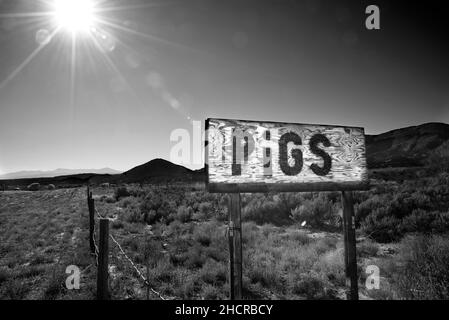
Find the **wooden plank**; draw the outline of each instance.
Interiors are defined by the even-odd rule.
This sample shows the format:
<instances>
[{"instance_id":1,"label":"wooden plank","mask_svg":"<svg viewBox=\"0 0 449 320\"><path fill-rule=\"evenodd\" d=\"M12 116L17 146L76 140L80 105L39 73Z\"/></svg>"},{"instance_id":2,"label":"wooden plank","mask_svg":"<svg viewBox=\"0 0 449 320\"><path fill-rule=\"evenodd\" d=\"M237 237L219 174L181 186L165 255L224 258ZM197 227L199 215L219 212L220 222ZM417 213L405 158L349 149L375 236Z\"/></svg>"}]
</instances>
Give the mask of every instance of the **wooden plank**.
<instances>
[{"instance_id":1,"label":"wooden plank","mask_svg":"<svg viewBox=\"0 0 449 320\"><path fill-rule=\"evenodd\" d=\"M109 237L109 219L100 219L99 245L98 261L97 280L97 300L105 300L109 299L108 278L108 253L109 247L108 243Z\"/></svg>"},{"instance_id":2,"label":"wooden plank","mask_svg":"<svg viewBox=\"0 0 449 320\"><path fill-rule=\"evenodd\" d=\"M233 297L230 298L240 300L242 299L242 243L241 220L241 197L239 193L229 194L230 201L229 202L229 211L230 225L232 226L233 236L232 240L233 254L232 261L233 259L233 269L231 275L232 278L231 283L233 286L231 289L233 293Z\"/></svg>"},{"instance_id":3,"label":"wooden plank","mask_svg":"<svg viewBox=\"0 0 449 320\"><path fill-rule=\"evenodd\" d=\"M355 220L353 202L352 192L342 191L342 196L344 228L345 252L345 260L346 282L349 287L349 292L346 297L350 300L358 300L358 285L357 270L356 247Z\"/></svg>"},{"instance_id":4,"label":"wooden plank","mask_svg":"<svg viewBox=\"0 0 449 320\"><path fill-rule=\"evenodd\" d=\"M240 120L206 119L206 143L205 154L207 185L209 192L224 192L228 193L281 191L280 192L355 190L368 189L368 179L365 152L364 128L321 125L295 124L271 122L263 122Z\"/></svg>"}]
</instances>

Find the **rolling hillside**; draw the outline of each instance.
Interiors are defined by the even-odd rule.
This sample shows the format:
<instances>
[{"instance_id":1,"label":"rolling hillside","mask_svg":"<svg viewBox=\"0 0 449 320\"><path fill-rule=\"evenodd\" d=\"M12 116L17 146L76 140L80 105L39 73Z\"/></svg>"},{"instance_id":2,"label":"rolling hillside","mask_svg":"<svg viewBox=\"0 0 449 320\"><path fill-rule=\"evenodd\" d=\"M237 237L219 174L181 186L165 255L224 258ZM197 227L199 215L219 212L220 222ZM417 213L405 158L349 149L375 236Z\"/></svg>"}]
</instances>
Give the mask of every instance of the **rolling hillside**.
<instances>
[{"instance_id":1,"label":"rolling hillside","mask_svg":"<svg viewBox=\"0 0 449 320\"><path fill-rule=\"evenodd\" d=\"M437 153L445 153L447 156L449 147L449 125L442 123L426 123L426 124L399 129L376 135L366 135L367 153L368 168L408 167L421 166L428 165L431 156Z\"/></svg>"}]
</instances>

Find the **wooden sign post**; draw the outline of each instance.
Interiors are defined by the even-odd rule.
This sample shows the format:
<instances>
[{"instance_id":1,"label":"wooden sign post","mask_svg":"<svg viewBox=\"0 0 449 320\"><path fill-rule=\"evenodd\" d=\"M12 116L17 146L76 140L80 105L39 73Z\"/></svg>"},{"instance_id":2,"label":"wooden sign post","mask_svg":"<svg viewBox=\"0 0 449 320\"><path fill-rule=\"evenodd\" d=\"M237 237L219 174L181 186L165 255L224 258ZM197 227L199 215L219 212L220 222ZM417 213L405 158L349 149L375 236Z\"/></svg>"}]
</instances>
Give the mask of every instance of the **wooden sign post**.
<instances>
[{"instance_id":1,"label":"wooden sign post","mask_svg":"<svg viewBox=\"0 0 449 320\"><path fill-rule=\"evenodd\" d=\"M218 119L206 119L206 130L205 161L206 166L207 188L208 192L230 193L229 213L231 268L230 280L231 288L231 299L242 299L242 243L240 193L261 192L342 191L346 273L351 287L349 298L358 299L354 214L351 190L366 190L368 186L368 178L366 165L364 128L354 127L299 124Z\"/></svg>"},{"instance_id":2,"label":"wooden sign post","mask_svg":"<svg viewBox=\"0 0 449 320\"><path fill-rule=\"evenodd\" d=\"M358 300L357 262L356 255L356 245L355 222L352 193L351 191L343 191L342 194L343 218L343 228L345 243L345 264L346 284L350 289L347 295L347 299L354 300Z\"/></svg>"},{"instance_id":3,"label":"wooden sign post","mask_svg":"<svg viewBox=\"0 0 449 320\"><path fill-rule=\"evenodd\" d=\"M232 263L231 286L231 292L235 299L242 300L242 243L241 220L241 197L239 193L235 193L230 195L230 206L229 217L230 231L232 234L232 252L229 253L233 255L231 258Z\"/></svg>"},{"instance_id":4,"label":"wooden sign post","mask_svg":"<svg viewBox=\"0 0 449 320\"><path fill-rule=\"evenodd\" d=\"M234 288L234 237L234 233L233 222L231 219L231 214L229 214L229 226L228 231L229 251L229 255L230 259L229 263L230 271L230 280L229 278L230 286L230 299L233 300L235 299Z\"/></svg>"}]
</instances>

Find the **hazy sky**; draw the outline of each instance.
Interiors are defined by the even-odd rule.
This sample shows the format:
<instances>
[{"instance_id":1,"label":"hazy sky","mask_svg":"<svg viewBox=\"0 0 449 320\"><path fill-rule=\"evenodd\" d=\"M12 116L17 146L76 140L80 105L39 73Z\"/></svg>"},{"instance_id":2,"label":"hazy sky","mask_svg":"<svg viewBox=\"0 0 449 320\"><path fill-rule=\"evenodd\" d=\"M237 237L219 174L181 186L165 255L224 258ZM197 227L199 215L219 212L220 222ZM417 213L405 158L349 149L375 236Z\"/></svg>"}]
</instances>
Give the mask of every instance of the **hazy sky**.
<instances>
[{"instance_id":1,"label":"hazy sky","mask_svg":"<svg viewBox=\"0 0 449 320\"><path fill-rule=\"evenodd\" d=\"M449 123L449 85L448 12L438 0L412 4L407 1L329 1L260 0L100 1L96 8L105 10L99 13L95 33L77 35L74 46L70 32L61 29L37 54L32 54L55 28L54 18L47 15L25 17L16 13L51 11L51 1L25 0L0 0L0 173L22 170L48 170L58 168L94 168L109 167L123 171L157 157L169 159L170 148L176 143L170 141L170 133L177 128L192 130L191 120L204 121L207 117L363 126L369 135L393 129L432 121ZM365 7L376 3L380 8L381 30L366 30L365 25ZM203 165L192 163L186 167L197 168Z\"/></svg>"}]
</instances>

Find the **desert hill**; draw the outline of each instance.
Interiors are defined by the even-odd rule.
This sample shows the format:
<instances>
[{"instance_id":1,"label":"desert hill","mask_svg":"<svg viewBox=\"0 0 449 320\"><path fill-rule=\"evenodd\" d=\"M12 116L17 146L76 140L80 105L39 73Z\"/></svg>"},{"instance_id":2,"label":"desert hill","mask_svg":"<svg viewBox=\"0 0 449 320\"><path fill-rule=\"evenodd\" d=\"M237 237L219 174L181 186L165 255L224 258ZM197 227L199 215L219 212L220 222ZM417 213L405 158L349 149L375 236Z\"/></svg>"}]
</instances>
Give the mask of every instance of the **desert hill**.
<instances>
[{"instance_id":1,"label":"desert hill","mask_svg":"<svg viewBox=\"0 0 449 320\"><path fill-rule=\"evenodd\" d=\"M449 125L442 123L426 123L426 124L399 129L376 135L366 135L368 169L377 169L413 168L427 166L437 159L434 155L442 155L449 158ZM95 173L79 173L54 177L42 176L38 178L33 176L21 179L7 178L0 181L0 187L4 185L23 186L35 182L43 184L54 184L60 186L108 183L155 182L174 181L181 181L192 182L205 180L205 169L192 170L163 159L157 158L120 174L113 171L109 174L105 168L103 172Z\"/></svg>"},{"instance_id":2,"label":"desert hill","mask_svg":"<svg viewBox=\"0 0 449 320\"><path fill-rule=\"evenodd\" d=\"M171 162L163 159L157 158L159 159L154 159L146 163L133 168L121 174L118 178L122 182L140 182L145 181L156 178L175 178L184 179L188 180L193 178L196 172L179 165L174 164Z\"/></svg>"},{"instance_id":3,"label":"desert hill","mask_svg":"<svg viewBox=\"0 0 449 320\"><path fill-rule=\"evenodd\" d=\"M437 153L443 153L448 155L449 143L449 125L442 123L426 123L426 124L399 129L376 135L366 135L367 155L368 168L408 167L428 165L431 158Z\"/></svg>"}]
</instances>

